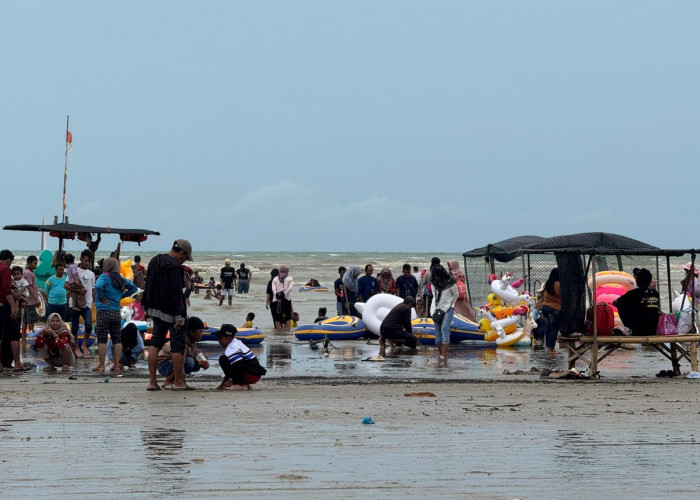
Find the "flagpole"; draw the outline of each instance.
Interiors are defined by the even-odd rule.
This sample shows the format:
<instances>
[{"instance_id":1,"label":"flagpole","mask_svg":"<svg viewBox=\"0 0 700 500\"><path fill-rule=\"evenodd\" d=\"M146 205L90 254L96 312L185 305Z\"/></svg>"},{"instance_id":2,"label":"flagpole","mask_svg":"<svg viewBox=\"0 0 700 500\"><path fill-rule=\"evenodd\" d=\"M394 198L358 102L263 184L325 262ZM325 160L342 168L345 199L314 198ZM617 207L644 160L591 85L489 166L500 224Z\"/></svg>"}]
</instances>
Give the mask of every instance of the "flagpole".
<instances>
[{"instance_id":1,"label":"flagpole","mask_svg":"<svg viewBox=\"0 0 700 500\"><path fill-rule=\"evenodd\" d=\"M69 126L69 115L67 115L66 128L66 143L64 165L64 179L63 192L62 215L62 223L66 222L65 221L66 201L67 175L67 161L69 149L70 145L72 141L72 137L70 137Z\"/></svg>"}]
</instances>

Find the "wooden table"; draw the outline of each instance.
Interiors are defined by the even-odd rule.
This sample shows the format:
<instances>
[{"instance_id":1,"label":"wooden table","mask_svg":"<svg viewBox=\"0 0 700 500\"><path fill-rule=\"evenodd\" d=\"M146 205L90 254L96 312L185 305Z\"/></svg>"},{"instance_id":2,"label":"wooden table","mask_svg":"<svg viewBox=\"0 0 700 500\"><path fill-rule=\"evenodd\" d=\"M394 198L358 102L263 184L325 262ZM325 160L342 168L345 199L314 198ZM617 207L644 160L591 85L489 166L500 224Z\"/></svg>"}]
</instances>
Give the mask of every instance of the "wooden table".
<instances>
[{"instance_id":1,"label":"wooden table","mask_svg":"<svg viewBox=\"0 0 700 500\"><path fill-rule=\"evenodd\" d=\"M684 358L690 362L692 371L698 371L697 351L700 334L686 334L684 335L660 336L598 336L595 343L593 335L559 336L560 341L566 342L569 357L568 361L569 369L574 368L576 361L580 359L588 365L592 377L597 373L598 364L614 351L626 344L635 344L652 346L671 361L675 376L681 375L680 366L680 361ZM598 347L602 345L607 347L602 350Z\"/></svg>"}]
</instances>

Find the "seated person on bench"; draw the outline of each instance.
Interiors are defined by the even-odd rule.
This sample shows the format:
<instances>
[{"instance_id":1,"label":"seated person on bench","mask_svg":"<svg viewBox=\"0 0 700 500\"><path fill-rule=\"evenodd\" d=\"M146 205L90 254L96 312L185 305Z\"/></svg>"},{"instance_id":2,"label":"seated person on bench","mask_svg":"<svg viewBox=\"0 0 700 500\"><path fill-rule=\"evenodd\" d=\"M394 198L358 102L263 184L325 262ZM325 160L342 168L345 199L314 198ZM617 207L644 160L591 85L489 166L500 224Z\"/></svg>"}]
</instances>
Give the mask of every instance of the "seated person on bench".
<instances>
[{"instance_id":1,"label":"seated person on bench","mask_svg":"<svg viewBox=\"0 0 700 500\"><path fill-rule=\"evenodd\" d=\"M644 268L640 269L635 268L633 272L635 279L638 288L629 291L614 301L613 305L617 307L620 318L625 326L631 330L631 335L642 336L656 335L657 324L660 312L660 298L650 271Z\"/></svg>"}]
</instances>

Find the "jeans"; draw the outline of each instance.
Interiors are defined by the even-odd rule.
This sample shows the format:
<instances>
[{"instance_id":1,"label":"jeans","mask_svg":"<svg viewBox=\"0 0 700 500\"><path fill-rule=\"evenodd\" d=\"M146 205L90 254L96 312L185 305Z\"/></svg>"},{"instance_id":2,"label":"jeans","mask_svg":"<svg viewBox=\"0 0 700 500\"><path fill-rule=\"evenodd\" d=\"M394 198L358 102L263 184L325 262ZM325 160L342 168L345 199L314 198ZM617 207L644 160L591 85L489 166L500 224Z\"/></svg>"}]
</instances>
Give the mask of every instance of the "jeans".
<instances>
[{"instance_id":1,"label":"jeans","mask_svg":"<svg viewBox=\"0 0 700 500\"><path fill-rule=\"evenodd\" d=\"M239 279L238 282L237 288L237 292L240 294L244 293L247 294L249 290L249 280L243 280Z\"/></svg>"},{"instance_id":2,"label":"jeans","mask_svg":"<svg viewBox=\"0 0 700 500\"><path fill-rule=\"evenodd\" d=\"M92 331L92 313L91 308L86 307L81 310L77 310L71 309L70 313L71 315L71 331L76 339L79 331L79 322L81 316L84 322L85 328L84 327L85 334L85 338L89 338Z\"/></svg>"},{"instance_id":3,"label":"jeans","mask_svg":"<svg viewBox=\"0 0 700 500\"><path fill-rule=\"evenodd\" d=\"M557 339L559 331L560 321L560 311L554 309L549 306L542 306L540 317L538 320L538 324L540 329L544 328L544 337L547 349L555 349Z\"/></svg>"},{"instance_id":4,"label":"jeans","mask_svg":"<svg viewBox=\"0 0 700 500\"><path fill-rule=\"evenodd\" d=\"M337 315L340 316L344 315L344 302L336 302L336 307Z\"/></svg>"},{"instance_id":5,"label":"jeans","mask_svg":"<svg viewBox=\"0 0 700 500\"><path fill-rule=\"evenodd\" d=\"M126 356L123 348L120 363L124 366L130 366L138 361L144 349L144 344L143 339L140 334L137 337L137 345L132 348L131 356ZM112 360L114 356L113 349L113 344L111 340L107 342L107 359Z\"/></svg>"},{"instance_id":6,"label":"jeans","mask_svg":"<svg viewBox=\"0 0 700 500\"><path fill-rule=\"evenodd\" d=\"M436 345L441 344L450 344L450 337L452 322L454 315L454 308L450 307L446 312L442 322L440 325L435 324L435 341Z\"/></svg>"},{"instance_id":7,"label":"jeans","mask_svg":"<svg viewBox=\"0 0 700 500\"><path fill-rule=\"evenodd\" d=\"M171 360L164 360L158 363L157 368L160 375L167 377L173 373L173 364ZM186 357L184 362L184 366L185 374L189 374L200 370L200 366L195 359L190 357Z\"/></svg>"}]
</instances>

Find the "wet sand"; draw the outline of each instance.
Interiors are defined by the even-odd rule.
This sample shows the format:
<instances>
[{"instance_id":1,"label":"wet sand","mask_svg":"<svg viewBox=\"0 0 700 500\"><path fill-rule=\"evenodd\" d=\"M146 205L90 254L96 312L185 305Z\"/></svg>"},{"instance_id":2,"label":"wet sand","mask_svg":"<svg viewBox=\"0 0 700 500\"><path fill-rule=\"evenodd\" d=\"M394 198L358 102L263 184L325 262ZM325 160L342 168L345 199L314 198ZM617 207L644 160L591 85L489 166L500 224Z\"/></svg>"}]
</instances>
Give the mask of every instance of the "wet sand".
<instances>
[{"instance_id":1,"label":"wet sand","mask_svg":"<svg viewBox=\"0 0 700 500\"><path fill-rule=\"evenodd\" d=\"M200 390L188 392L146 392L146 379L141 372L110 379L83 373L50 375L27 373L19 375L0 375L0 448L4 498L66 498L81 494L91 497L160 498L173 495L180 498L363 498L435 497L448 498L559 498L576 496L629 498L667 496L685 498L696 496L700 447L694 429L700 408L696 380L647 378L643 381L552 381L524 375L502 380L431 380L365 377L269 378L250 391L215 391L217 376L196 377L191 383ZM405 393L432 392L435 396L405 397ZM364 417L372 417L375 425L362 424Z\"/></svg>"}]
</instances>

